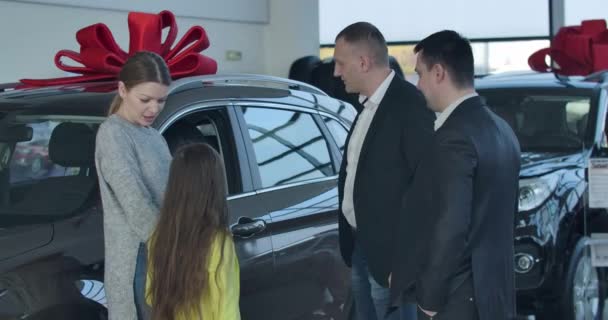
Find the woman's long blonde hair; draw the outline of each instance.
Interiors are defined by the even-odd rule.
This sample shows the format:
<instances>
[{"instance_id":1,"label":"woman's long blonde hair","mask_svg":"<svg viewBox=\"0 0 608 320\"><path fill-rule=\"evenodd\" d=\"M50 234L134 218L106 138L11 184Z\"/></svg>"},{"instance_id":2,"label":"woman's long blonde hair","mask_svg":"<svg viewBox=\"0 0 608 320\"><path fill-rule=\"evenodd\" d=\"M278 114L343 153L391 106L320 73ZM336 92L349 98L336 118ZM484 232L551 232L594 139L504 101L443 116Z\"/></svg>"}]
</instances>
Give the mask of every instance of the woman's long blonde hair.
<instances>
[{"instance_id":1,"label":"woman's long blonde hair","mask_svg":"<svg viewBox=\"0 0 608 320\"><path fill-rule=\"evenodd\" d=\"M123 82L127 90L129 90L139 84L146 82L156 82L168 86L171 84L171 78L169 70L165 62L162 57L155 53L147 51L141 51L130 57L120 71L118 78L119 81ZM111 115L117 112L120 108L123 101L119 93L117 93L110 106L108 114Z\"/></svg>"}]
</instances>

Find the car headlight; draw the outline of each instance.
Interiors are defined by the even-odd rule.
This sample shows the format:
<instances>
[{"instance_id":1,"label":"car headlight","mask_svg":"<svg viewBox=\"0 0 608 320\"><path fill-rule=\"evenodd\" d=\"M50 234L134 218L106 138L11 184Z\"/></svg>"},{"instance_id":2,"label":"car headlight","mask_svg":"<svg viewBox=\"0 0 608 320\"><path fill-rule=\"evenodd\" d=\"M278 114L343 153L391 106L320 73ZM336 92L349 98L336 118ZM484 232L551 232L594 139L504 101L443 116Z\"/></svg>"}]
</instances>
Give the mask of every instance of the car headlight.
<instances>
[{"instance_id":1,"label":"car headlight","mask_svg":"<svg viewBox=\"0 0 608 320\"><path fill-rule=\"evenodd\" d=\"M529 179L521 179L519 182L519 200L518 207L519 211L527 211L536 208L546 201L555 190L557 186L559 178L558 174L553 173L548 175Z\"/></svg>"}]
</instances>

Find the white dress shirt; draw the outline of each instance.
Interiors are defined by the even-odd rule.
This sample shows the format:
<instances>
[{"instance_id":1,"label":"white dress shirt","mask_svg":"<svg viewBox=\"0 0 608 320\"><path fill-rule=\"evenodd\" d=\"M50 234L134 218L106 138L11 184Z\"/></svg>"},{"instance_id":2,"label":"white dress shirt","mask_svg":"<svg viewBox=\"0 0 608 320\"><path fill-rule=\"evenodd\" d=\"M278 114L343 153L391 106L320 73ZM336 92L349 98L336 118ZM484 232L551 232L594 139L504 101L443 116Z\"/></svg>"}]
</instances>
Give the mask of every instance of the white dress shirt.
<instances>
[{"instance_id":1,"label":"white dress shirt","mask_svg":"<svg viewBox=\"0 0 608 320\"><path fill-rule=\"evenodd\" d=\"M450 104L444 111L440 113L436 113L436 119L434 123L434 130L437 131L445 122L453 112L461 103L470 98L477 96L478 94L474 92L475 93L468 94L464 96L463 96Z\"/></svg>"},{"instance_id":2,"label":"white dress shirt","mask_svg":"<svg viewBox=\"0 0 608 320\"><path fill-rule=\"evenodd\" d=\"M378 107L384 97L387 90L394 77L395 73L392 69L387 77L369 98L362 95L359 96L359 100L364 106L354 127L348 145L347 156L346 177L344 191L344 196L342 204L342 211L348 223L354 228L356 228L356 223L354 207L353 194L356 172L358 166L358 162L362 146L371 123Z\"/></svg>"}]
</instances>

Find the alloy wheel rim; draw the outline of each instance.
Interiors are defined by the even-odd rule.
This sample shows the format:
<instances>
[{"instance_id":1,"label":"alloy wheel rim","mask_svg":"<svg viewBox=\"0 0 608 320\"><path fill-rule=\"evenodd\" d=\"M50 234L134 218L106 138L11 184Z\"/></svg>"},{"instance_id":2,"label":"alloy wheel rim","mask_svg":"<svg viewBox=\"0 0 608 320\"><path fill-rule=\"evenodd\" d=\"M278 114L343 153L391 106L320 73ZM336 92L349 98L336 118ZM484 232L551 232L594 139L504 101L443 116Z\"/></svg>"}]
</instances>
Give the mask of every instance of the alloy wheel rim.
<instances>
[{"instance_id":1,"label":"alloy wheel rim","mask_svg":"<svg viewBox=\"0 0 608 320\"><path fill-rule=\"evenodd\" d=\"M599 304L599 285L597 269L593 267L592 268L590 256L586 252L580 259L577 264L573 281L573 289L572 294L574 314L576 320L594 320L598 314Z\"/></svg>"}]
</instances>

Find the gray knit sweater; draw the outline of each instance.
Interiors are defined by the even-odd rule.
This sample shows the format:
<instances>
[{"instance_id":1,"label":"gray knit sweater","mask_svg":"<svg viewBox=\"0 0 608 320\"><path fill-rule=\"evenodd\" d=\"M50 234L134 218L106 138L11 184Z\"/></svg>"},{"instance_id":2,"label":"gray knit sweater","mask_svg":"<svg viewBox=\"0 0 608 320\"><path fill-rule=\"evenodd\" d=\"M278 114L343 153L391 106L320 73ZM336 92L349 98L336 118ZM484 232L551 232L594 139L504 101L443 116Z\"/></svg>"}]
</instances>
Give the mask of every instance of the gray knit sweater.
<instances>
[{"instance_id":1,"label":"gray knit sweater","mask_svg":"<svg viewBox=\"0 0 608 320\"><path fill-rule=\"evenodd\" d=\"M171 158L170 152L164 139L158 131L152 128L137 126L116 115L111 115L100 127L97 134L95 160L98 174L104 214L105 264L105 288L110 320L128 320L137 318L133 293L133 284L136 261L139 243L147 241L156 224L161 203L167 181Z\"/></svg>"}]
</instances>

